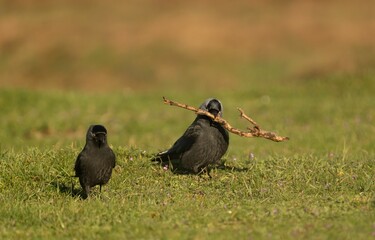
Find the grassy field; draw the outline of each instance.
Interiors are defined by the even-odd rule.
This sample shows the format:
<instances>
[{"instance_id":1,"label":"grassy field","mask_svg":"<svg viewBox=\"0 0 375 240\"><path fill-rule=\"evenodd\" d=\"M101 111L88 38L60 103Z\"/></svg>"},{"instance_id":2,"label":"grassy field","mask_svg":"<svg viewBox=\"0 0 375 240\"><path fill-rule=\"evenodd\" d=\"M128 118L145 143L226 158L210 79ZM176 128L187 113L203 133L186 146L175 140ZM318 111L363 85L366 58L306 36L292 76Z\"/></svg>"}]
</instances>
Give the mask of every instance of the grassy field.
<instances>
[{"instance_id":1,"label":"grassy field","mask_svg":"<svg viewBox=\"0 0 375 240\"><path fill-rule=\"evenodd\" d=\"M374 191L375 187L374 122L373 98L374 82L365 76L358 76L354 85L350 86L350 77L343 76L333 80L324 79L315 81L309 85L296 85L280 92L278 86L269 88L267 97L254 95L251 91L217 92L225 105L225 116L233 125L245 128L245 122L238 117L235 106L242 106L266 129L276 131L291 138L290 142L276 143L261 139L247 139L232 135L230 147L224 158L225 166L212 171L213 179L191 175L175 175L149 163L149 155L169 147L194 118L194 114L162 104L161 96L154 94L127 95L120 93L99 95L73 92L43 92L12 90L1 90L0 104L3 111L1 136L0 195L0 238L98 238L193 239L266 238L371 239L374 235L375 213ZM79 182L71 179L75 158L83 146L86 128L92 123L103 123L109 130L109 141L117 155L117 164L112 179L101 195L96 191L91 199L84 201L74 194L79 190ZM191 94L171 94L170 98L198 106L205 97L203 93ZM75 192L71 192L72 180L75 185Z\"/></svg>"},{"instance_id":2,"label":"grassy field","mask_svg":"<svg viewBox=\"0 0 375 240\"><path fill-rule=\"evenodd\" d=\"M110 1L104 5L101 1L51 1L0 1L0 107L2 111L0 139L0 239L275 239L373 239L375 235L375 101L375 38L369 32L375 27L371 8L372 1L349 2L335 1L298 1L261 3L256 1L239 1L234 5L219 0L213 7L211 1L178 1L172 4L167 1ZM239 117L236 107L241 107L265 129L290 137L290 141L277 143L262 139L247 139L231 134L229 150L223 158L223 166L211 170L212 177L174 174L150 163L149 159L152 154L170 147L194 119L194 113L162 104L162 96L196 106L213 95L224 103L224 117L235 127L246 129L247 123ZM110 181L100 194L97 188L89 200L81 200L78 195L80 187L77 179L71 178L76 157L83 147L88 126L94 123L104 124L108 130L108 140L117 156L117 164Z\"/></svg>"}]
</instances>

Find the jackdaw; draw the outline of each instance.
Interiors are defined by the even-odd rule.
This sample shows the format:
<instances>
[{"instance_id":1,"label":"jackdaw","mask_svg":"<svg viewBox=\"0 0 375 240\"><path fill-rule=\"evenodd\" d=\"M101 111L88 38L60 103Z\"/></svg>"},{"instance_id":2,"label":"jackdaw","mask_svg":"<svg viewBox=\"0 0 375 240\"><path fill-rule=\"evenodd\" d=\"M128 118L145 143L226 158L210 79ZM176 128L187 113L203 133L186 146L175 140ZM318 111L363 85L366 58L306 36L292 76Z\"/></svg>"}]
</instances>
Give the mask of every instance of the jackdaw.
<instances>
[{"instance_id":1,"label":"jackdaw","mask_svg":"<svg viewBox=\"0 0 375 240\"><path fill-rule=\"evenodd\" d=\"M210 177L208 166L214 164L218 164L222 156L224 155L228 148L229 142L229 134L219 123L215 122L210 118L204 115L198 115L191 125L187 129L183 135L178 139L170 149L159 153L151 160L160 162L164 165L171 163L174 170L185 172L200 173L205 170ZM222 118L223 110L223 105L218 99L208 98L200 107L200 109L205 110L216 116L218 115Z\"/></svg>"},{"instance_id":2,"label":"jackdaw","mask_svg":"<svg viewBox=\"0 0 375 240\"><path fill-rule=\"evenodd\" d=\"M90 188L99 185L101 190L102 185L106 184L109 180L112 174L112 170L115 166L115 155L111 148L108 146L107 139L107 131L105 127L101 125L91 125L88 130L86 136L86 143L83 149L78 156L75 163L75 177L79 177L80 184L83 190L82 198L87 198L90 192Z\"/></svg>"}]
</instances>

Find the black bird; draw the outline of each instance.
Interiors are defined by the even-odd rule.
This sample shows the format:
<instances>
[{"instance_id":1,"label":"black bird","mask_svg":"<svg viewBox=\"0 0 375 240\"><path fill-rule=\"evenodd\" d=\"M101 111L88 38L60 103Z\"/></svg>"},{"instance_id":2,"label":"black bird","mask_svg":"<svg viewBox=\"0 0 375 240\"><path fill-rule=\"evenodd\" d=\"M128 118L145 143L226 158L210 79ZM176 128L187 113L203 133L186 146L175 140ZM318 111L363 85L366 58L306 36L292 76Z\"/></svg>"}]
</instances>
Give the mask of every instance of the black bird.
<instances>
[{"instance_id":1,"label":"black bird","mask_svg":"<svg viewBox=\"0 0 375 240\"><path fill-rule=\"evenodd\" d=\"M215 122L207 116L202 115L198 115L191 125L187 129L183 135L179 138L169 150L159 153L154 158L153 156L152 161L157 161L163 164L170 163L172 164L174 170L181 171L185 171L195 173L200 173L205 170L210 177L208 166L214 164L218 164L221 158L227 150L229 143L229 133L220 124ZM208 98L200 107L200 109L205 110L216 116L218 115L222 118L223 110L223 106L218 99Z\"/></svg>"},{"instance_id":2,"label":"black bird","mask_svg":"<svg viewBox=\"0 0 375 240\"><path fill-rule=\"evenodd\" d=\"M78 156L75 163L75 177L79 177L80 184L83 190L83 198L87 198L89 194L92 187L99 185L101 190L102 185L106 184L109 180L112 174L112 170L115 166L115 155L111 148L108 146L107 139L107 131L105 127L101 125L91 125L88 130L86 136L86 143L83 149Z\"/></svg>"}]
</instances>

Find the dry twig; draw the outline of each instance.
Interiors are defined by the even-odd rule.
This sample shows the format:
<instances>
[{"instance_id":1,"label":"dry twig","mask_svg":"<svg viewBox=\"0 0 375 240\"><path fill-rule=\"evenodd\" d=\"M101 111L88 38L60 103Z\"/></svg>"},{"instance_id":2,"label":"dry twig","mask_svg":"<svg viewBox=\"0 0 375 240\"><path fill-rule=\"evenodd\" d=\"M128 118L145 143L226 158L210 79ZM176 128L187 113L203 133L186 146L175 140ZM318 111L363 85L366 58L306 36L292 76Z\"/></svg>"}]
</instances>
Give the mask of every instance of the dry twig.
<instances>
[{"instance_id":1,"label":"dry twig","mask_svg":"<svg viewBox=\"0 0 375 240\"><path fill-rule=\"evenodd\" d=\"M218 116L216 117L207 111L190 106L186 104L182 104L177 102L172 101L164 97L163 96L164 103L169 105L174 106L180 107L194 112L197 114L204 115L210 118L214 121L222 125L226 129L230 132L243 137L260 137L274 141L279 142L289 140L289 138L276 135L275 133L262 130L256 122L244 113L244 111L240 108L238 108L241 117L245 119L255 126L251 127L253 128L248 127L248 131L246 132L240 130L231 126L226 120Z\"/></svg>"}]
</instances>

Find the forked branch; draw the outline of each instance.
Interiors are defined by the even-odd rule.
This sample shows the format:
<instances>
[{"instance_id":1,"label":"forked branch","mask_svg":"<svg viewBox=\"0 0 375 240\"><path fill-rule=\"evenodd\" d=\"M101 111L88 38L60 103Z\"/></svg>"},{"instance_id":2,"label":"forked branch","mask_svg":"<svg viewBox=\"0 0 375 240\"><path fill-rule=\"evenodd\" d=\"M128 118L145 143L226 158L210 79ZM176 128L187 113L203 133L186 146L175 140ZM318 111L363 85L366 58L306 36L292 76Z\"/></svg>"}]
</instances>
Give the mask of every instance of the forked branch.
<instances>
[{"instance_id":1,"label":"forked branch","mask_svg":"<svg viewBox=\"0 0 375 240\"><path fill-rule=\"evenodd\" d=\"M176 106L182 108L195 112L197 114L204 115L210 118L214 121L220 124L231 133L244 137L260 137L274 141L279 142L289 140L289 138L276 135L275 133L262 130L256 122L244 113L244 111L240 108L238 108L241 117L245 119L255 126L251 127L253 128L247 127L248 131L245 132L233 127L224 119L219 116L215 116L207 111L190 106L186 104L182 104L168 99L163 96L164 103L172 106Z\"/></svg>"}]
</instances>

